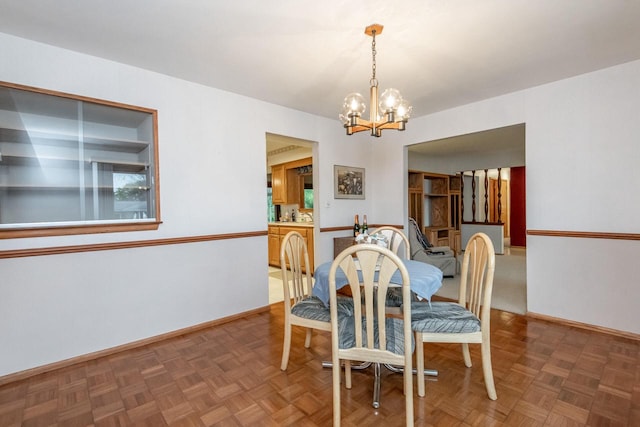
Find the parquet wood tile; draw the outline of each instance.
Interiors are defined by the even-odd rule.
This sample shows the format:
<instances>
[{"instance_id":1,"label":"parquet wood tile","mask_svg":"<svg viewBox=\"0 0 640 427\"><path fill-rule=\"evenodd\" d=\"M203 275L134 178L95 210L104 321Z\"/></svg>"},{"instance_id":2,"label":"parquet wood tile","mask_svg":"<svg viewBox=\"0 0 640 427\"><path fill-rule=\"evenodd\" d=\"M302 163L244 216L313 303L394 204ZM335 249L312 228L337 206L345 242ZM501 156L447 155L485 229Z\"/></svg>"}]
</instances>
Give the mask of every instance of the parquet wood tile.
<instances>
[{"instance_id":1,"label":"parquet wood tile","mask_svg":"<svg viewBox=\"0 0 640 427\"><path fill-rule=\"evenodd\" d=\"M283 311L281 303L272 305L269 311L179 337L44 374L0 387L0 426L100 426L326 426L332 423L331 370L322 368L321 361L330 359L330 334L315 331L311 349L304 349L304 330L294 327L289 367L285 373L279 369L283 336ZM487 398L482 375L479 346L471 346L474 367L465 368L458 345L425 345L425 365L439 370L438 378L429 378L424 399L413 390L416 426L640 426L640 342L495 310L492 314L492 356L498 400L492 401ZM376 410L371 405L373 389L372 371L353 371L353 388L342 392L343 425L360 427L373 425L404 426L404 405L402 376L382 370L381 407Z\"/></svg>"}]
</instances>

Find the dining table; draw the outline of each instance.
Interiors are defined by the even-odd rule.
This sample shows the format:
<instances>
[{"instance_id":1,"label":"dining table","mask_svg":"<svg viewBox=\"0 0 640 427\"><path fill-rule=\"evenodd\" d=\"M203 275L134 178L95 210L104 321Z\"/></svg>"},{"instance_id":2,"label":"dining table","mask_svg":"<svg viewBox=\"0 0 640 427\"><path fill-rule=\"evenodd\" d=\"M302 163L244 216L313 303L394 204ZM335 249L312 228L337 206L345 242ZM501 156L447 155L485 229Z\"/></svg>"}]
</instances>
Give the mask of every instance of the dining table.
<instances>
[{"instance_id":1,"label":"dining table","mask_svg":"<svg viewBox=\"0 0 640 427\"><path fill-rule=\"evenodd\" d=\"M406 259L402 259L410 278L410 290L415 293L419 299L430 301L432 295L436 293L442 285L443 273L440 269L430 264L418 261ZM317 267L314 273L314 278L313 295L317 297L328 306L329 300L329 274L333 260L321 264ZM340 267L336 271L336 288L339 289L348 284L348 279ZM390 279L391 284L402 284L400 271L397 270Z\"/></svg>"}]
</instances>

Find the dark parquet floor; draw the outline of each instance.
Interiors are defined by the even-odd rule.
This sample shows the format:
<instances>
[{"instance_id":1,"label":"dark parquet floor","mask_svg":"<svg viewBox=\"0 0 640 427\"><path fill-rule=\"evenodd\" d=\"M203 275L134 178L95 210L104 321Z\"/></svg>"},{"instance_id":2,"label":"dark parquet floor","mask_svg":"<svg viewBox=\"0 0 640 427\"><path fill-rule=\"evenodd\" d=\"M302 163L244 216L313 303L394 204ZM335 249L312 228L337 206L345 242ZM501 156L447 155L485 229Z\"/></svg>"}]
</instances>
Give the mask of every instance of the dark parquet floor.
<instances>
[{"instance_id":1,"label":"dark parquet floor","mask_svg":"<svg viewBox=\"0 0 640 427\"><path fill-rule=\"evenodd\" d=\"M282 304L274 304L269 311L172 339L5 385L0 388L0 426L329 426L332 421L331 370L321 368L321 361L330 359L330 342L328 333L315 333L311 349L305 349L303 331L295 327L289 368L285 373L279 369L283 331ZM439 378L427 383L426 396L420 399L414 391L415 423L422 426L640 426L640 342L494 310L492 321L492 355L498 401L490 401L485 393L478 346L472 346L473 368L465 368L458 345L426 345L425 350L426 366L440 370ZM383 371L381 409L371 407L372 371L353 372L353 389L343 389L343 426L404 426L404 404L401 375Z\"/></svg>"}]
</instances>

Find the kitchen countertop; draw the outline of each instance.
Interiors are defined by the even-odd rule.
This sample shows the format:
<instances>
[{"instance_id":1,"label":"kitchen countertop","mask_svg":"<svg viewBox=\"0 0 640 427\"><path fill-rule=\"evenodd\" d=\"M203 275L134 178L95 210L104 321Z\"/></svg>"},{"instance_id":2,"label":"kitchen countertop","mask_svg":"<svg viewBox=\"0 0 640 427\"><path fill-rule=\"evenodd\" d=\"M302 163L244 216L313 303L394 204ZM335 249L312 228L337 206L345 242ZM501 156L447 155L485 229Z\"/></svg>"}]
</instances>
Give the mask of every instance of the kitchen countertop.
<instances>
[{"instance_id":1,"label":"kitchen countertop","mask_svg":"<svg viewBox=\"0 0 640 427\"><path fill-rule=\"evenodd\" d=\"M313 222L303 222L281 221L277 221L275 222L269 222L268 225L275 226L281 226L300 227L304 227L311 228L315 227Z\"/></svg>"}]
</instances>

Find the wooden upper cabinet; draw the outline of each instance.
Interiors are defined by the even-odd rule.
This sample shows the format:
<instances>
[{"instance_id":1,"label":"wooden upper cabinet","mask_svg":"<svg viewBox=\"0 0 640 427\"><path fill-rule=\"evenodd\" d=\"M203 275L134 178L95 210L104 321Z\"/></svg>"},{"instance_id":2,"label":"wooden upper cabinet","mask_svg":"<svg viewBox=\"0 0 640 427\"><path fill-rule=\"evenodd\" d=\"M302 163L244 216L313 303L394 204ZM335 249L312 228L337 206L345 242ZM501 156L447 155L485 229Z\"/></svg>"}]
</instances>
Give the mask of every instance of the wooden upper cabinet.
<instances>
[{"instance_id":1,"label":"wooden upper cabinet","mask_svg":"<svg viewBox=\"0 0 640 427\"><path fill-rule=\"evenodd\" d=\"M303 177L299 175L295 168L291 168L286 170L286 197L287 203L292 204L296 204L304 206L303 189L301 189L301 183L303 186ZM299 203L302 199L302 205Z\"/></svg>"},{"instance_id":2,"label":"wooden upper cabinet","mask_svg":"<svg viewBox=\"0 0 640 427\"><path fill-rule=\"evenodd\" d=\"M286 170L284 164L280 164L278 165L274 165L271 167L272 179L272 204L287 204L286 193Z\"/></svg>"},{"instance_id":3,"label":"wooden upper cabinet","mask_svg":"<svg viewBox=\"0 0 640 427\"><path fill-rule=\"evenodd\" d=\"M298 168L312 165L312 158L309 157L290 162L274 165L271 166L272 184L272 204L298 204L302 209L304 206L304 176L298 173Z\"/></svg>"}]
</instances>

